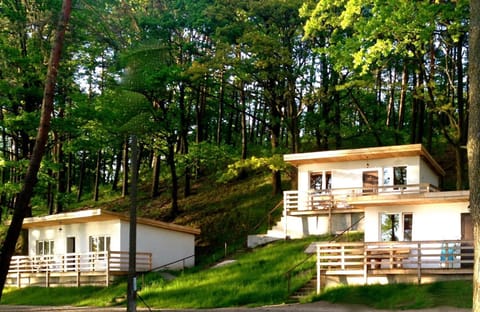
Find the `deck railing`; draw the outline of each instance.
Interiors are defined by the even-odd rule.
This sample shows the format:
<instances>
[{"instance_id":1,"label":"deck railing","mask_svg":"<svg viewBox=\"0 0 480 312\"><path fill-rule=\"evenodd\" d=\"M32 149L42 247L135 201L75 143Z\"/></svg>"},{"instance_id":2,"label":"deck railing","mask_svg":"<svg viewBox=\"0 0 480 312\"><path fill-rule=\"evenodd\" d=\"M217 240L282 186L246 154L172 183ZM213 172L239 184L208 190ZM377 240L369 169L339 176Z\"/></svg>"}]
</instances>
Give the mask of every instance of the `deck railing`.
<instances>
[{"instance_id":1,"label":"deck railing","mask_svg":"<svg viewBox=\"0 0 480 312\"><path fill-rule=\"evenodd\" d=\"M284 191L284 209L286 213L295 210L314 210L334 208L349 208L348 201L354 200L366 196L380 196L393 195L414 194L434 192L440 191L438 188L430 184L423 183L421 184L398 185L390 186L380 186L373 188L365 188L361 187L355 188L338 188L319 191L313 190L306 192L300 192L296 190Z\"/></svg>"},{"instance_id":2,"label":"deck railing","mask_svg":"<svg viewBox=\"0 0 480 312\"><path fill-rule=\"evenodd\" d=\"M316 253L317 259L317 292L320 292L320 277L323 272L330 275L363 275L366 283L368 276L383 274L403 274L416 275L420 284L423 274L473 274L473 241L447 240L441 241L381 242L355 242L335 243L321 242L312 244L307 251Z\"/></svg>"},{"instance_id":3,"label":"deck railing","mask_svg":"<svg viewBox=\"0 0 480 312\"><path fill-rule=\"evenodd\" d=\"M13 256L10 264L9 273L30 273L53 272L128 272L128 252L111 251L109 252L68 253L61 255L18 256ZM151 253L146 253L138 252L136 255L136 269L138 272L149 271L152 267L152 257Z\"/></svg>"}]
</instances>

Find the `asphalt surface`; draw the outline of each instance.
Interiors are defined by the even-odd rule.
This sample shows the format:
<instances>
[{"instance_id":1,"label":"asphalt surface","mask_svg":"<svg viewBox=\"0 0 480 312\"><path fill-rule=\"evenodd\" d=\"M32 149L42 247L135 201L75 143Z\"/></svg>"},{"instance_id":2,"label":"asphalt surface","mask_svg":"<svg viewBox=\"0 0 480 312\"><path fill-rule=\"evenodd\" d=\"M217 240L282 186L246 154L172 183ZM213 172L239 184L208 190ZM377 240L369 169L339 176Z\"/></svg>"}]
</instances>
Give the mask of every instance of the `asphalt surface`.
<instances>
[{"instance_id":1,"label":"asphalt surface","mask_svg":"<svg viewBox=\"0 0 480 312\"><path fill-rule=\"evenodd\" d=\"M307 304L289 304L251 308L241 307L230 308L208 309L152 309L151 311L160 312L285 312L289 311L296 312L390 312L393 310L379 310L359 305L337 304L333 304L326 302L316 302ZM0 312L44 312L48 311L61 312L106 312L110 311L115 312L126 311L125 307L120 308L116 307L108 308L84 307L67 307L69 306L59 307L31 306L20 306L0 305ZM401 310L404 312L463 312L472 311L469 309L462 309L446 307L441 308L414 310ZM138 308L137 311L145 312L150 310L143 308Z\"/></svg>"}]
</instances>

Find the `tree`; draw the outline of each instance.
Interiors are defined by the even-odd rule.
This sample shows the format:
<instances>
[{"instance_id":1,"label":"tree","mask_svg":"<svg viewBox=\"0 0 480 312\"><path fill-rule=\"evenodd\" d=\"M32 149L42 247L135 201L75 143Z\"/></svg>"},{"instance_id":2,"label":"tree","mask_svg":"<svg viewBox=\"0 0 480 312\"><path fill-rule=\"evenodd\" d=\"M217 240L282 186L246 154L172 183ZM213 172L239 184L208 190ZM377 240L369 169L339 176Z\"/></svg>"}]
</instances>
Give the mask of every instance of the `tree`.
<instances>
[{"instance_id":1,"label":"tree","mask_svg":"<svg viewBox=\"0 0 480 312\"><path fill-rule=\"evenodd\" d=\"M43 97L41 118L35 143L27 172L24 180L23 187L18 196L15 206L13 218L8 230L6 238L2 246L0 257L0 299L4 287L9 268L11 258L14 252L15 246L20 233L30 200L33 194L33 189L37 180L37 176L45 149L48 137L53 109L56 81L65 34L71 12L72 4L71 0L63 0L61 15L57 27L55 39L50 55L47 71Z\"/></svg>"},{"instance_id":2,"label":"tree","mask_svg":"<svg viewBox=\"0 0 480 312\"><path fill-rule=\"evenodd\" d=\"M468 160L470 191L470 209L472 216L474 231L474 248L475 252L474 257L473 297L473 307L472 311L476 312L480 311L480 209L480 109L480 0L470 0L470 7L469 52L469 71L468 69L470 83L469 94L470 103L469 116L468 139Z\"/></svg>"}]
</instances>

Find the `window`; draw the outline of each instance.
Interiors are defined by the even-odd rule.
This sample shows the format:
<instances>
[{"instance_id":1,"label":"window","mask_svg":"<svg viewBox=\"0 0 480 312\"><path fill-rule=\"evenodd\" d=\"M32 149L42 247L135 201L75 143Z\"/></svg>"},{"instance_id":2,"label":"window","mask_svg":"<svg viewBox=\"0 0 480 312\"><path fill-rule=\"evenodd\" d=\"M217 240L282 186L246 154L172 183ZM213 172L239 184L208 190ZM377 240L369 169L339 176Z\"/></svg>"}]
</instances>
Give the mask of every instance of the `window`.
<instances>
[{"instance_id":1,"label":"window","mask_svg":"<svg viewBox=\"0 0 480 312\"><path fill-rule=\"evenodd\" d=\"M53 255L54 253L54 241L52 240L38 240L36 244L36 254L39 255Z\"/></svg>"},{"instance_id":2,"label":"window","mask_svg":"<svg viewBox=\"0 0 480 312\"><path fill-rule=\"evenodd\" d=\"M405 213L403 216L403 231L404 235L403 240L406 241L411 241L412 239L412 234L413 218L413 214L411 213Z\"/></svg>"},{"instance_id":3,"label":"window","mask_svg":"<svg viewBox=\"0 0 480 312\"><path fill-rule=\"evenodd\" d=\"M381 241L397 241L401 240L406 241L412 241L413 213L406 213L402 214L398 213L381 213Z\"/></svg>"},{"instance_id":4,"label":"window","mask_svg":"<svg viewBox=\"0 0 480 312\"><path fill-rule=\"evenodd\" d=\"M327 171L328 172L319 172L311 173L310 176L310 189L319 191L324 190L330 190L332 186L331 184L332 182L332 176L331 172Z\"/></svg>"},{"instance_id":5,"label":"window","mask_svg":"<svg viewBox=\"0 0 480 312\"><path fill-rule=\"evenodd\" d=\"M89 251L92 252L101 252L110 251L110 237L105 235L106 236L90 236L89 239Z\"/></svg>"},{"instance_id":6,"label":"window","mask_svg":"<svg viewBox=\"0 0 480 312\"><path fill-rule=\"evenodd\" d=\"M394 181L394 185L406 185L407 183L407 167L405 166L401 166L399 167L394 167L393 174Z\"/></svg>"}]
</instances>

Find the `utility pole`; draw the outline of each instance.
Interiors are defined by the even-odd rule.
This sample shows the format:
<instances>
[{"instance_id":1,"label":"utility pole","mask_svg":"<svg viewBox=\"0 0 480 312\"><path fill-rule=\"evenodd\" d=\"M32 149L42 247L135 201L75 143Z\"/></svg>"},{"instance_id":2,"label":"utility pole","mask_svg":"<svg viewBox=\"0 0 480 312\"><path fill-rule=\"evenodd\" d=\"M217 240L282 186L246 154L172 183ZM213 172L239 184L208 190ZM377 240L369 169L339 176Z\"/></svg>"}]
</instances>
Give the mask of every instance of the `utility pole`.
<instances>
[{"instance_id":1,"label":"utility pole","mask_svg":"<svg viewBox=\"0 0 480 312\"><path fill-rule=\"evenodd\" d=\"M131 158L132 162L131 171L131 188L130 197L131 201L130 214L129 243L129 270L128 274L127 297L127 312L136 312L136 295L137 290L136 269L136 230L137 190L138 170L137 139L136 135L132 135L131 148L132 154Z\"/></svg>"}]
</instances>

